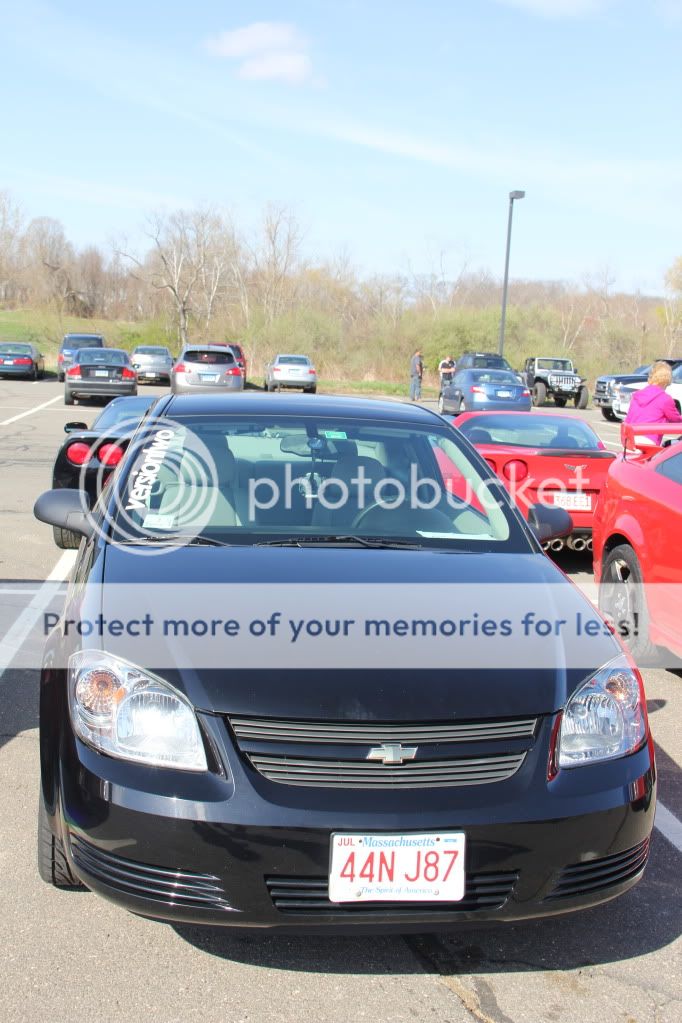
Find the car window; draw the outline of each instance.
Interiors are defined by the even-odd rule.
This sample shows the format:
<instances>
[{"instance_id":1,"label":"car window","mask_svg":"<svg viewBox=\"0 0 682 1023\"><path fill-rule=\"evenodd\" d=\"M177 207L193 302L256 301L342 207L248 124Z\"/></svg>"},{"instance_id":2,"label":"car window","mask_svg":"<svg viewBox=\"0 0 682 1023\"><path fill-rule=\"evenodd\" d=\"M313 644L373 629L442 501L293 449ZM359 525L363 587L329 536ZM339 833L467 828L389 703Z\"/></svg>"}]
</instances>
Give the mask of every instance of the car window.
<instances>
[{"instance_id":1,"label":"car window","mask_svg":"<svg viewBox=\"0 0 682 1023\"><path fill-rule=\"evenodd\" d=\"M678 383L682 383L682 364L674 369L672 374L673 378L673 382Z\"/></svg>"},{"instance_id":2,"label":"car window","mask_svg":"<svg viewBox=\"0 0 682 1023\"><path fill-rule=\"evenodd\" d=\"M154 425L154 438L139 438L140 451L130 459L121 497L117 500L116 537L197 532L231 543L246 544L295 536L313 539L338 534L400 539L428 547L529 550L527 538L494 477L482 472L454 431L444 425L443 430L387 421L292 417L279 420L255 414L248 419L210 415L183 417Z\"/></svg>"},{"instance_id":3,"label":"car window","mask_svg":"<svg viewBox=\"0 0 682 1023\"><path fill-rule=\"evenodd\" d=\"M93 423L92 430L97 431L109 430L114 426L121 423L133 422L140 419L144 413L156 399L155 395L131 397L120 400L115 400L107 405Z\"/></svg>"},{"instance_id":4,"label":"car window","mask_svg":"<svg viewBox=\"0 0 682 1023\"><path fill-rule=\"evenodd\" d=\"M485 443L542 448L558 448L590 450L600 449L600 440L589 426L581 420L562 417L553 417L533 414L532 416L479 413L457 426L466 437L475 431L484 430L487 434Z\"/></svg>"},{"instance_id":5,"label":"car window","mask_svg":"<svg viewBox=\"0 0 682 1023\"><path fill-rule=\"evenodd\" d=\"M518 385L518 380L514 374L500 370L495 370L487 372L483 371L473 370L470 375L472 380L481 383L510 384L516 386Z\"/></svg>"},{"instance_id":6,"label":"car window","mask_svg":"<svg viewBox=\"0 0 682 1023\"><path fill-rule=\"evenodd\" d=\"M539 358L537 361L537 367L541 369L553 371L572 371L572 365L570 360L560 359L555 359Z\"/></svg>"},{"instance_id":7,"label":"car window","mask_svg":"<svg viewBox=\"0 0 682 1023\"><path fill-rule=\"evenodd\" d=\"M75 360L79 363L105 364L108 365L125 365L129 362L128 354L123 351L108 349L95 349L85 348L77 351Z\"/></svg>"},{"instance_id":8,"label":"car window","mask_svg":"<svg viewBox=\"0 0 682 1023\"><path fill-rule=\"evenodd\" d=\"M307 357L301 356L278 356L276 360L277 364L282 365L308 365L310 361Z\"/></svg>"},{"instance_id":9,"label":"car window","mask_svg":"<svg viewBox=\"0 0 682 1023\"><path fill-rule=\"evenodd\" d=\"M32 348L30 344L12 343L8 343L6 344L0 344L0 353L5 354L27 355L32 353Z\"/></svg>"},{"instance_id":10,"label":"car window","mask_svg":"<svg viewBox=\"0 0 682 1023\"><path fill-rule=\"evenodd\" d=\"M183 362L195 364L226 365L235 363L233 352L227 350L221 351L187 350L181 357Z\"/></svg>"},{"instance_id":11,"label":"car window","mask_svg":"<svg viewBox=\"0 0 682 1023\"><path fill-rule=\"evenodd\" d=\"M62 347L68 350L75 350L85 348L103 347L103 340L94 336L88 336L70 335L65 337L62 343Z\"/></svg>"},{"instance_id":12,"label":"car window","mask_svg":"<svg viewBox=\"0 0 682 1023\"><path fill-rule=\"evenodd\" d=\"M138 355L149 355L164 356L169 354L168 349L160 346L143 346L135 349L133 354Z\"/></svg>"},{"instance_id":13,"label":"car window","mask_svg":"<svg viewBox=\"0 0 682 1023\"><path fill-rule=\"evenodd\" d=\"M682 486L682 450L678 453L672 455L657 465L655 471L661 475Z\"/></svg>"},{"instance_id":14,"label":"car window","mask_svg":"<svg viewBox=\"0 0 682 1023\"><path fill-rule=\"evenodd\" d=\"M511 367L505 358L497 356L481 356L473 356L468 364L475 368L482 368L499 369L511 371Z\"/></svg>"}]
</instances>

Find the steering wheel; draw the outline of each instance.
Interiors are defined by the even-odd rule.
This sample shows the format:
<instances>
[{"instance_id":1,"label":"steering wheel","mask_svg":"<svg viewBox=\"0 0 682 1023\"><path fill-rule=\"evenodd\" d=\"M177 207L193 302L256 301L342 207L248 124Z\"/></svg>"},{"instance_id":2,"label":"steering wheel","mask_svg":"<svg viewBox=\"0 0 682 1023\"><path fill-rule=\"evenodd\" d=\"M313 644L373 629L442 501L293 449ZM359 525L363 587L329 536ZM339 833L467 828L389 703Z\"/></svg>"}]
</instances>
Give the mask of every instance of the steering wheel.
<instances>
[{"instance_id":1,"label":"steering wheel","mask_svg":"<svg viewBox=\"0 0 682 1023\"><path fill-rule=\"evenodd\" d=\"M443 531L452 532L453 528L452 520L443 512L437 509L409 509L414 520L414 524L409 527L412 531L417 532L417 526L434 532ZM372 512L379 508L384 513L390 514L397 506L393 505L387 505L374 501L356 515L350 527L354 529L365 525Z\"/></svg>"}]
</instances>

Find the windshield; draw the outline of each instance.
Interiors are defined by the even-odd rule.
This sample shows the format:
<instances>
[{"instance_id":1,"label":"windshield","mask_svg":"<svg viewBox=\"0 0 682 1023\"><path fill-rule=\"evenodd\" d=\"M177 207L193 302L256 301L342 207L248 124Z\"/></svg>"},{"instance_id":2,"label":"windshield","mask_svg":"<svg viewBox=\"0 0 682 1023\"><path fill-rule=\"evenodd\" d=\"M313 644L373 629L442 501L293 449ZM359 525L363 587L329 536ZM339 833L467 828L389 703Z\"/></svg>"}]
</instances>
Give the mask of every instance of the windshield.
<instances>
[{"instance_id":1,"label":"windshield","mask_svg":"<svg viewBox=\"0 0 682 1023\"><path fill-rule=\"evenodd\" d=\"M137 355L167 356L170 354L167 348L158 346L145 346L136 348L132 354Z\"/></svg>"},{"instance_id":2,"label":"windshield","mask_svg":"<svg viewBox=\"0 0 682 1023\"><path fill-rule=\"evenodd\" d=\"M128 362L128 355L125 351L108 349L81 349L77 352L75 361L82 364L87 363L95 364L118 365L126 365Z\"/></svg>"},{"instance_id":3,"label":"windshield","mask_svg":"<svg viewBox=\"0 0 682 1023\"><path fill-rule=\"evenodd\" d=\"M68 335L63 339L62 348L69 350L74 350L91 347L103 347L103 339L92 335Z\"/></svg>"},{"instance_id":4,"label":"windshield","mask_svg":"<svg viewBox=\"0 0 682 1023\"><path fill-rule=\"evenodd\" d=\"M183 362L192 363L218 365L235 363L234 356L232 352L225 350L216 351L198 350L188 350L181 357Z\"/></svg>"},{"instance_id":5,"label":"windshield","mask_svg":"<svg viewBox=\"0 0 682 1023\"><path fill-rule=\"evenodd\" d=\"M507 372L501 370L485 371L479 371L475 370L470 373L471 379L476 382L481 383L506 384L514 386L518 386L518 381L516 377L513 373Z\"/></svg>"},{"instance_id":6,"label":"windshield","mask_svg":"<svg viewBox=\"0 0 682 1023\"><path fill-rule=\"evenodd\" d=\"M276 360L277 364L282 365L308 365L310 361L307 357L303 356L289 355L279 355Z\"/></svg>"},{"instance_id":7,"label":"windshield","mask_svg":"<svg viewBox=\"0 0 682 1023\"><path fill-rule=\"evenodd\" d=\"M474 444L493 444L540 448L550 448L596 450L600 448L599 438L586 423L578 419L555 416L512 414L508 415L480 413L461 423L458 428Z\"/></svg>"},{"instance_id":8,"label":"windshield","mask_svg":"<svg viewBox=\"0 0 682 1023\"><path fill-rule=\"evenodd\" d=\"M570 360L562 359L556 359L542 358L537 360L537 367L544 370L573 372L573 367Z\"/></svg>"},{"instance_id":9,"label":"windshield","mask_svg":"<svg viewBox=\"0 0 682 1023\"><path fill-rule=\"evenodd\" d=\"M31 355L31 348L30 344L12 343L8 343L6 344L0 344L0 353L4 354Z\"/></svg>"},{"instance_id":10,"label":"windshield","mask_svg":"<svg viewBox=\"0 0 682 1023\"><path fill-rule=\"evenodd\" d=\"M125 423L127 429L131 429L149 407L157 399L156 395L145 396L139 397L128 397L116 399L108 404L94 422L92 426L92 431L103 431L108 430L117 425Z\"/></svg>"},{"instance_id":11,"label":"windshield","mask_svg":"<svg viewBox=\"0 0 682 1023\"><path fill-rule=\"evenodd\" d=\"M139 452L128 461L129 470L116 499L114 538L167 537L191 534L235 544L321 541L336 537L380 538L382 544L400 540L419 546L474 550L530 549L525 535L495 477L475 462L451 427L386 421L339 418L205 415L153 422Z\"/></svg>"}]
</instances>

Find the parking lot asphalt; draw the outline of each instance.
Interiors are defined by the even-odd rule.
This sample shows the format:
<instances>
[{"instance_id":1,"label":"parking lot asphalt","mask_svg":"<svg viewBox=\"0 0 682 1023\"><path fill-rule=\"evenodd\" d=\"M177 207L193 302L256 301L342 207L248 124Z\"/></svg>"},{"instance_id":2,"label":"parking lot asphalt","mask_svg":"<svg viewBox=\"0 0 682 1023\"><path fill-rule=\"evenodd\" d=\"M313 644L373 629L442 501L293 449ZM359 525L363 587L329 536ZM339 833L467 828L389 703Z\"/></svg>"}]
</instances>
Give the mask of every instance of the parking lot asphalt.
<instances>
[{"instance_id":1,"label":"parking lot asphalt","mask_svg":"<svg viewBox=\"0 0 682 1023\"><path fill-rule=\"evenodd\" d=\"M527 924L407 937L316 937L235 936L222 930L172 926L132 916L89 893L57 891L40 882L35 867L35 833L38 784L37 671L14 667L16 651L24 644L42 642L36 628L39 610L58 600L59 579L67 576L74 555L55 548L50 529L34 521L31 511L35 498L50 485L52 463L67 420L93 421L97 407L64 407L62 387L53 379L35 383L0 380L0 598L5 634L0 637L0 843L1 1013L3 1021L193 1021L268 1023L272 1021L403 1021L528 1023L677 1023L682 1017L681 964L682 900L680 896L682 849L675 842L675 823L682 820L682 672L646 671L645 679L659 766L659 795L670 816L655 830L650 864L642 882L619 900L578 915ZM591 579L589 554L558 554L558 563L579 585ZM619 447L619 426L605 422L597 410L582 413L613 451Z\"/></svg>"}]
</instances>

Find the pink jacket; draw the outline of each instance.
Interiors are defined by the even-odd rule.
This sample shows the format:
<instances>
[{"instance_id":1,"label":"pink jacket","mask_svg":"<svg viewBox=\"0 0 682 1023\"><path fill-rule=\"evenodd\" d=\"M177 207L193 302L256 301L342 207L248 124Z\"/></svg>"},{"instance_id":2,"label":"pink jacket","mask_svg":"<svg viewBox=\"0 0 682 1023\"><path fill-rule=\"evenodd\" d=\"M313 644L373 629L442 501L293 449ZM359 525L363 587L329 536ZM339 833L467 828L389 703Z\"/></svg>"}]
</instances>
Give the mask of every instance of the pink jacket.
<instances>
[{"instance_id":1,"label":"pink jacket","mask_svg":"<svg viewBox=\"0 0 682 1023\"><path fill-rule=\"evenodd\" d=\"M648 385L647 387L635 392L632 397L625 421L627 423L643 423L647 425L657 423L682 423L682 416L678 411L672 397L661 388L655 385ZM658 434L648 434L649 439L655 444L660 444L662 435Z\"/></svg>"}]
</instances>

